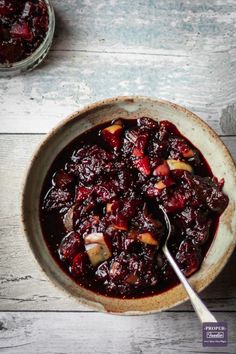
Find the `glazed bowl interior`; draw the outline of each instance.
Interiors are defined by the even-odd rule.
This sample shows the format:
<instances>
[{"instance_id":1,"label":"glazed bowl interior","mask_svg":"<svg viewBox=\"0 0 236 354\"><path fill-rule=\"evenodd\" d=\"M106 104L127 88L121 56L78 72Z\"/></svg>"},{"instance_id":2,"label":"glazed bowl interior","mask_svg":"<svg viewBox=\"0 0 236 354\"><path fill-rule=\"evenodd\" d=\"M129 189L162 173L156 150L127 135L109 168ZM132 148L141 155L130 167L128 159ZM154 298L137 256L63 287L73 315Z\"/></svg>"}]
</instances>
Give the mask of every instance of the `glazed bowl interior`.
<instances>
[{"instance_id":1,"label":"glazed bowl interior","mask_svg":"<svg viewBox=\"0 0 236 354\"><path fill-rule=\"evenodd\" d=\"M134 119L144 116L150 117L156 120L168 120L176 125L180 132L185 136L201 151L211 167L213 173L216 177L225 179L224 191L229 197L229 205L221 216L216 235L204 260L199 271L189 278L196 291L200 291L210 284L223 268L234 248L236 241L236 214L235 210L236 196L236 175L234 163L225 146L213 131L198 117L185 109L170 102L142 97L119 97L110 99L88 106L84 109L72 115L64 121L48 135L37 151L30 165L26 178L23 192L22 217L25 233L31 248L41 267L53 282L57 284L69 294L73 295L80 301L100 311L127 314L140 314L160 311L174 306L186 300L187 296L181 285L177 286L158 295L135 299L121 299L108 297L97 294L78 285L67 275L62 271L49 252L42 234L39 217L39 202L42 185L50 166L60 151L75 138L88 129L97 125L120 117L128 119Z\"/></svg>"}]
</instances>

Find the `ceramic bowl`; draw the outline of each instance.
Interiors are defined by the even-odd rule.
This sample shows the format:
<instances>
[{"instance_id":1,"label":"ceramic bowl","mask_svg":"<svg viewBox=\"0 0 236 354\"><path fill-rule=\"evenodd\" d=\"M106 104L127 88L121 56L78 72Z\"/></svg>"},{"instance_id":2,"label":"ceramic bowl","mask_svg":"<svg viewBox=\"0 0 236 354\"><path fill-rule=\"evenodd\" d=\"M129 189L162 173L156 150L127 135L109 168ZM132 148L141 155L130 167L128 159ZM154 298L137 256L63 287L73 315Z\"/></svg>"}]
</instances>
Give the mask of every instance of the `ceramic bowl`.
<instances>
[{"instance_id":1,"label":"ceramic bowl","mask_svg":"<svg viewBox=\"0 0 236 354\"><path fill-rule=\"evenodd\" d=\"M202 290L212 282L220 272L229 258L236 244L236 172L235 165L225 146L213 130L197 116L184 108L170 102L144 97L116 97L90 105L68 117L48 134L34 155L27 173L23 190L22 211L22 219L26 237L33 252L41 267L52 281L64 290L67 296L72 295L81 302L99 311L126 314L143 314L156 312L173 307L187 300L187 296L181 285L175 287L161 294L137 299L118 299L97 294L78 285L67 275L61 270L49 252L42 234L39 217L39 201L42 185L47 172L53 161L60 151L77 136L93 126L121 117L132 119L144 116L150 117L157 121L166 119L175 124L182 134L188 138L204 155L216 177L225 179L224 191L229 197L229 203L227 208L221 216L219 225L216 235L204 260L199 271L189 278L190 283L198 292Z\"/></svg>"}]
</instances>

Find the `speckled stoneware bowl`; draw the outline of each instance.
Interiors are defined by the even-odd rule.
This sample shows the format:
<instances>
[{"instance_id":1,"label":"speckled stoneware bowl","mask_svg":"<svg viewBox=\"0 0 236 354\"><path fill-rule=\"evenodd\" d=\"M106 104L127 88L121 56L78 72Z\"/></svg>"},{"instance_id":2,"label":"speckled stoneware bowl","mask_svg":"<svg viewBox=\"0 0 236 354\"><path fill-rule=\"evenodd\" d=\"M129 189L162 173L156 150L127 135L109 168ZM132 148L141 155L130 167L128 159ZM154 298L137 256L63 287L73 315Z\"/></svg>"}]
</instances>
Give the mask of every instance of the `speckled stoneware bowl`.
<instances>
[{"instance_id":1,"label":"speckled stoneware bowl","mask_svg":"<svg viewBox=\"0 0 236 354\"><path fill-rule=\"evenodd\" d=\"M39 217L39 200L42 184L50 165L61 150L77 136L88 129L100 123L120 117L132 119L148 115L156 121L166 119L174 123L183 135L187 137L204 155L216 177L225 179L224 191L229 197L229 205L220 218L220 223L216 235L199 271L190 277L190 283L197 291L201 291L213 281L223 268L230 256L236 244L236 172L235 165L225 146L214 132L198 116L183 108L170 102L143 97L117 97L90 105L70 116L49 133L34 155L28 170L23 191L22 210L22 219L26 236L32 250L41 267L53 282L65 291L68 296L72 295L80 301L99 311L126 314L143 314L155 312L170 308L188 299L181 285L175 287L159 295L135 299L120 299L107 297L97 294L78 285L60 269L49 252L42 234Z\"/></svg>"}]
</instances>

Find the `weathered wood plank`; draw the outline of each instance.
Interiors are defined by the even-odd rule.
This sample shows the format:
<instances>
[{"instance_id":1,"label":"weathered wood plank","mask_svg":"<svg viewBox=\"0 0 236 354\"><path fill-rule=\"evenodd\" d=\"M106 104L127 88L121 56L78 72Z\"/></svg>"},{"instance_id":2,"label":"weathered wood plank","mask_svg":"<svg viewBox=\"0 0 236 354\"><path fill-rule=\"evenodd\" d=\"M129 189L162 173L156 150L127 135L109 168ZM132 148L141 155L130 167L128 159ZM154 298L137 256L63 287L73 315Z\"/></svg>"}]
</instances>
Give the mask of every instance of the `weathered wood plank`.
<instances>
[{"instance_id":1,"label":"weathered wood plank","mask_svg":"<svg viewBox=\"0 0 236 354\"><path fill-rule=\"evenodd\" d=\"M163 353L167 354L176 353L235 353L236 349L236 317L234 313L222 313L217 317L221 320L226 320L228 324L228 346L223 348L206 348L202 346L202 330L199 322L194 313L162 313L154 315L144 316L127 317L90 313L32 313L0 313L0 323L1 335L0 348L1 352L10 354L33 353L94 353L98 354L123 353L131 354L150 353Z\"/></svg>"},{"instance_id":2,"label":"weathered wood plank","mask_svg":"<svg viewBox=\"0 0 236 354\"><path fill-rule=\"evenodd\" d=\"M33 133L46 132L64 117L88 103L94 102L101 99L118 95L146 95L170 100L185 106L196 113L204 119L220 134L231 134L236 133L235 119L236 91L236 48L230 52L214 54L192 54L187 57L166 55L115 54L68 52L61 51L51 52L45 62L36 70L23 76L1 79L0 92L0 132L7 133Z\"/></svg>"},{"instance_id":3,"label":"weathered wood plank","mask_svg":"<svg viewBox=\"0 0 236 354\"><path fill-rule=\"evenodd\" d=\"M87 310L84 306L79 305L74 299L68 298L51 284L44 274L41 273L32 254L30 252L21 231L19 219L19 211L21 184L24 172L32 151L43 137L39 135L0 135L0 163L1 167L0 182L1 188L0 213L0 310ZM235 272L235 253L231 260L218 278L202 295L210 309L215 311L232 310L236 311L236 284L232 276ZM232 153L236 161L236 137L232 137L223 139ZM191 305L188 303L176 308L175 311L187 310L191 310Z\"/></svg>"},{"instance_id":4,"label":"weathered wood plank","mask_svg":"<svg viewBox=\"0 0 236 354\"><path fill-rule=\"evenodd\" d=\"M52 0L56 10L57 26L54 44L46 62L30 74L10 79L0 79L0 132L17 133L47 132L53 125L68 114L90 102L116 95L138 94L154 96L171 100L183 105L200 115L220 134L236 135L236 5L235 0L198 0L192 1L150 0L133 3L122 0L72 0L68 1ZM170 312L150 316L129 318L92 313L20 313L0 312L0 350L5 353L143 353L168 353L216 352L201 346L201 330L194 313L180 312L193 309L187 302ZM1 192L0 213L0 311L37 310L83 311L87 309L55 288L39 270L32 255L29 251L22 234L19 221L19 203L23 171L34 148L40 140L41 136L0 136ZM235 314L229 311L236 311L236 285L232 276L235 272L235 253L219 277L202 295L210 310L217 311L216 316L219 320L227 320L229 327L229 347L220 351L226 353L236 353ZM236 160L236 137L224 139Z\"/></svg>"},{"instance_id":5,"label":"weathered wood plank","mask_svg":"<svg viewBox=\"0 0 236 354\"><path fill-rule=\"evenodd\" d=\"M58 26L54 48L58 50L76 50L110 52L118 52L167 54L171 53L188 56L190 52L216 52L228 50L235 45L236 35L233 30L236 14L236 5L234 0L204 0L184 1L160 0L156 1L150 0L139 1L135 3L123 0L102 1L96 0L91 1L87 0L67 1L53 0L56 13Z\"/></svg>"}]
</instances>

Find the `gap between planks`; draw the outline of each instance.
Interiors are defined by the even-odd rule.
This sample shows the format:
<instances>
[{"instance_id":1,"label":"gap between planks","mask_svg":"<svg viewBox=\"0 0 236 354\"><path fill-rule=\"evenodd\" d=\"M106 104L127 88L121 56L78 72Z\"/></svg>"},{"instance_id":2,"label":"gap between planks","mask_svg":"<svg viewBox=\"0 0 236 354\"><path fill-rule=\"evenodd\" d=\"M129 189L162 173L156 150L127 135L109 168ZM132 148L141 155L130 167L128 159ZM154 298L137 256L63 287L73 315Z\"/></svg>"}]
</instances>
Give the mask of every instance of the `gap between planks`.
<instances>
[{"instance_id":1,"label":"gap between planks","mask_svg":"<svg viewBox=\"0 0 236 354\"><path fill-rule=\"evenodd\" d=\"M162 52L158 53L144 52L140 51L117 51L101 50L71 49L56 49L52 48L50 52L62 52L77 53L94 54L115 55L113 54L124 55L136 55L149 56L149 57L153 56L158 57L158 56L182 58L190 58L191 56L192 55L184 54L177 54L173 53L170 51L167 53ZM233 46L229 48L224 50L216 50L210 51L210 54L226 54L236 49L236 46ZM206 55L209 53L205 52L204 54ZM190 53L193 54L195 53Z\"/></svg>"},{"instance_id":2,"label":"gap between planks","mask_svg":"<svg viewBox=\"0 0 236 354\"><path fill-rule=\"evenodd\" d=\"M5 352L10 354L17 353L46 353L68 353L75 353L118 354L163 353L167 354L186 353L198 353L209 352L216 353L215 348L206 348L202 347L202 335L201 326L194 313L180 313L176 314L163 312L162 313L143 316L110 316L99 313L74 314L70 313L65 313L61 314L57 313L3 313L0 318L1 338L1 342L0 346ZM235 314L222 314L218 316L219 320L227 320L228 326L228 347L220 349L222 352L235 354L236 344L236 333L234 329L236 323Z\"/></svg>"}]
</instances>

